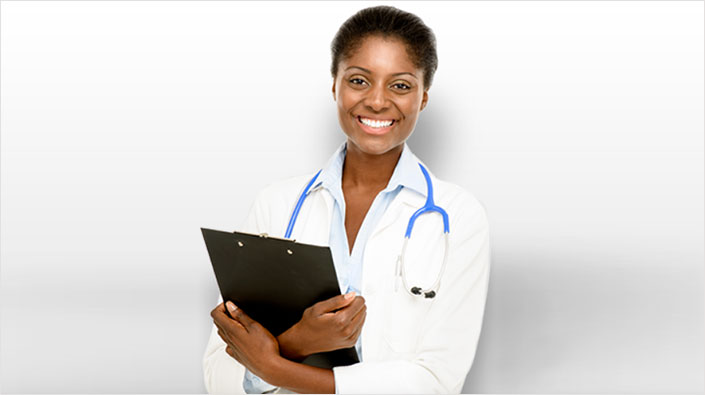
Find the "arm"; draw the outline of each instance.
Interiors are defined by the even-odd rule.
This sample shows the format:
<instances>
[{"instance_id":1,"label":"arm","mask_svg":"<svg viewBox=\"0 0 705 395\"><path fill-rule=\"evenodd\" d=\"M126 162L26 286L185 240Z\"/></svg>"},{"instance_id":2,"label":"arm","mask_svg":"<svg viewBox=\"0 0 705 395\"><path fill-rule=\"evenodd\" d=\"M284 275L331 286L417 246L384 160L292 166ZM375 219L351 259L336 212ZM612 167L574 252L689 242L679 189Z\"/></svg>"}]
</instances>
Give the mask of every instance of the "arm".
<instances>
[{"instance_id":1,"label":"arm","mask_svg":"<svg viewBox=\"0 0 705 395\"><path fill-rule=\"evenodd\" d=\"M279 388L263 380L233 358L226 351L227 345L219 335L217 326L213 324L212 329L204 357L203 362L203 368L206 388L208 393L232 393L241 394L266 393L275 391ZM218 304L223 302L222 297L219 296Z\"/></svg>"},{"instance_id":2,"label":"arm","mask_svg":"<svg viewBox=\"0 0 705 395\"><path fill-rule=\"evenodd\" d=\"M466 209L456 211L455 220L451 227L451 246L448 264L442 279L439 294L430 309L423 325L416 352L405 359L366 361L358 364L333 368L335 381L339 393L459 393L472 364L481 328L490 270L489 231L485 212L478 202L463 199Z\"/></svg>"},{"instance_id":3,"label":"arm","mask_svg":"<svg viewBox=\"0 0 705 395\"><path fill-rule=\"evenodd\" d=\"M242 366L247 366L255 374L274 384L297 392L310 393L333 393L336 389L332 370L313 367L294 362L281 357L276 339L262 326L237 307L230 301L220 304L211 312L218 335L226 345L225 350L226 354L233 359L239 361ZM226 307L229 311L229 317L226 313Z\"/></svg>"},{"instance_id":4,"label":"arm","mask_svg":"<svg viewBox=\"0 0 705 395\"><path fill-rule=\"evenodd\" d=\"M366 315L366 308L363 297L359 296L355 297L352 292L345 295L341 295L315 304L305 311L301 320L286 331L277 337L280 355L289 360L300 362L308 356L315 353L353 346L360 334ZM243 386L246 393L265 393L277 390L278 387L263 379L245 368ZM291 373L298 378L305 372Z\"/></svg>"},{"instance_id":5,"label":"arm","mask_svg":"<svg viewBox=\"0 0 705 395\"><path fill-rule=\"evenodd\" d=\"M317 303L305 311L302 320L277 337L280 354L289 360L300 361L314 353L353 346L359 336L366 314L364 298L349 294L339 296ZM259 381L257 376L226 352L227 345L218 334L215 324L203 360L203 368L206 387L209 393L217 392L260 393L278 389L268 383ZM242 228L244 232L255 233L267 232L269 225L270 214L260 192L252 207ZM219 304L223 300L219 295Z\"/></svg>"},{"instance_id":6,"label":"arm","mask_svg":"<svg viewBox=\"0 0 705 395\"><path fill-rule=\"evenodd\" d=\"M226 352L227 345L219 335L217 326L213 324L209 340L203 360L203 368L206 388L208 393L226 393L239 394L266 393L277 390L279 388L261 380ZM218 299L218 304L222 303L222 298L220 295Z\"/></svg>"},{"instance_id":7,"label":"arm","mask_svg":"<svg viewBox=\"0 0 705 395\"><path fill-rule=\"evenodd\" d=\"M310 366L288 360L284 358L279 358L270 365L271 370L265 376L271 382L279 387L285 388L291 391L299 393L319 393L334 394L336 389L335 384L333 370Z\"/></svg>"}]
</instances>

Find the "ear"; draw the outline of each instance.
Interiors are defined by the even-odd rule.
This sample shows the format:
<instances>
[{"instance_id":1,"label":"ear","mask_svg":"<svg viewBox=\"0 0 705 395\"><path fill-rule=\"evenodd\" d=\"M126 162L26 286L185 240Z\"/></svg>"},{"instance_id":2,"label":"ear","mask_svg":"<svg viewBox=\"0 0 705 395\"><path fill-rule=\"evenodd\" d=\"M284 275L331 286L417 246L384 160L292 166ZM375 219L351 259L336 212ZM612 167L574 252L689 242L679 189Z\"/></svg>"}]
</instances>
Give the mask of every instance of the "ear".
<instances>
[{"instance_id":1,"label":"ear","mask_svg":"<svg viewBox=\"0 0 705 395\"><path fill-rule=\"evenodd\" d=\"M423 94L422 103L421 101L420 111L422 111L425 107L427 105L428 99L428 95L427 90L424 90Z\"/></svg>"},{"instance_id":2,"label":"ear","mask_svg":"<svg viewBox=\"0 0 705 395\"><path fill-rule=\"evenodd\" d=\"M335 91L336 87L336 82L334 79L332 87L333 100L335 101L336 99L336 95Z\"/></svg>"}]
</instances>

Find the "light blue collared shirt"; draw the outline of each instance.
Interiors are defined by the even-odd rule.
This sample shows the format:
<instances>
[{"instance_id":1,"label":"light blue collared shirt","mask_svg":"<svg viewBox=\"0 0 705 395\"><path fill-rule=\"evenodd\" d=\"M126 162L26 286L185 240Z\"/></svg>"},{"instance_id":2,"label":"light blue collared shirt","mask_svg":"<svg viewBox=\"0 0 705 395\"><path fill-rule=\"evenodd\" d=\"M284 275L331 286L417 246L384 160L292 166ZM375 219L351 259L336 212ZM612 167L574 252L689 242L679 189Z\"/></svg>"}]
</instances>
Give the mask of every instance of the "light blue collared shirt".
<instances>
[{"instance_id":1,"label":"light blue collared shirt","mask_svg":"<svg viewBox=\"0 0 705 395\"><path fill-rule=\"evenodd\" d=\"M379 192L372 203L362 223L350 252L345 225L345 201L342 189L342 180L343 166L347 149L347 142L341 145L322 170L316 183L311 190L323 187L333 196L335 202L331 224L329 243L340 288L343 294L354 290L357 295L361 295L362 267L362 260L367 241L379 220L402 187L412 189L425 197L427 193L426 182L415 158L405 143L398 162L386 188ZM273 391L275 387L264 381L246 369L243 384L246 393L265 393ZM360 335L355 346L361 361L363 360L362 347Z\"/></svg>"}]
</instances>

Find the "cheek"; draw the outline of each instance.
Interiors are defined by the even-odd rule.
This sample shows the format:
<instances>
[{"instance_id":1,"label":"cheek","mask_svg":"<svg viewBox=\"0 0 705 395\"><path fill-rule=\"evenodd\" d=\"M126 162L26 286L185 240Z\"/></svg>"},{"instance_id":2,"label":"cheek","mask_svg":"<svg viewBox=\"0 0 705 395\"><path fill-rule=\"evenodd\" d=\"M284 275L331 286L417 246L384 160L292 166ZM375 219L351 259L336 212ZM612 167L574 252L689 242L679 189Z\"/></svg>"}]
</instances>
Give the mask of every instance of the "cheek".
<instances>
[{"instance_id":1,"label":"cheek","mask_svg":"<svg viewBox=\"0 0 705 395\"><path fill-rule=\"evenodd\" d=\"M351 94L341 95L338 102L338 106L341 113L349 113L351 109L355 106L355 104L359 102L359 100L356 96Z\"/></svg>"},{"instance_id":2,"label":"cheek","mask_svg":"<svg viewBox=\"0 0 705 395\"><path fill-rule=\"evenodd\" d=\"M401 110L405 115L408 119L415 119L418 115L420 111L421 104L421 100L416 98L407 101L402 105L400 107Z\"/></svg>"}]
</instances>

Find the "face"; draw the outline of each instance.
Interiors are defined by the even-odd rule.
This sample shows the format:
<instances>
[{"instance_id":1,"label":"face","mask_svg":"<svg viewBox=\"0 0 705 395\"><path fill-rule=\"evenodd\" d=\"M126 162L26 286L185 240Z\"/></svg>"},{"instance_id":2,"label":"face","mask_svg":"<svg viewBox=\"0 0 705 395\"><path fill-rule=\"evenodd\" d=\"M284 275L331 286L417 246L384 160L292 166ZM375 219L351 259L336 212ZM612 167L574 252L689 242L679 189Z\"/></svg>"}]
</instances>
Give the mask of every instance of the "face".
<instances>
[{"instance_id":1,"label":"face","mask_svg":"<svg viewBox=\"0 0 705 395\"><path fill-rule=\"evenodd\" d=\"M365 38L361 46L348 58L340 62L332 90L337 106L340 125L348 138L348 148L359 150L367 154L380 155L401 146L414 130L420 112L426 105L429 96L423 86L423 69L417 69L407 54L405 44L397 39L371 36Z\"/></svg>"}]
</instances>

